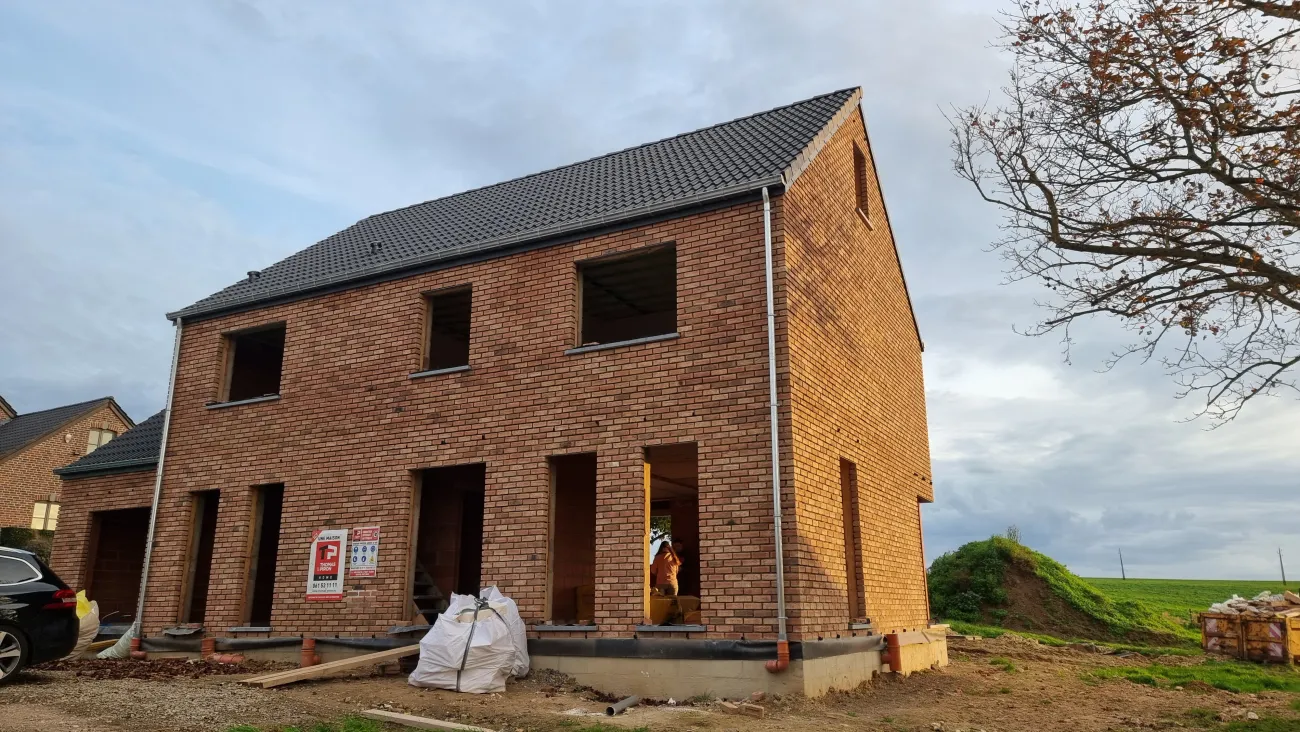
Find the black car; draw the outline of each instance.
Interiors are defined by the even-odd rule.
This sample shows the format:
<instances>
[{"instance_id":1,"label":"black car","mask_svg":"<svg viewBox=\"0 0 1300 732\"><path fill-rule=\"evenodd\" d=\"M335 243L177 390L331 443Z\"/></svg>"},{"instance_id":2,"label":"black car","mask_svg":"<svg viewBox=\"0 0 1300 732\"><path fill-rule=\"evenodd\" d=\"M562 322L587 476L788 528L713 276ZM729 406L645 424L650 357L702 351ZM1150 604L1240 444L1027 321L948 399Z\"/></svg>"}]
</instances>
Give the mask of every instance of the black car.
<instances>
[{"instance_id":1,"label":"black car","mask_svg":"<svg viewBox=\"0 0 1300 732\"><path fill-rule=\"evenodd\" d=\"M9 681L24 667L64 657L70 653L78 641L79 623L76 612L76 594L35 555L25 550L0 547L0 684Z\"/></svg>"}]
</instances>

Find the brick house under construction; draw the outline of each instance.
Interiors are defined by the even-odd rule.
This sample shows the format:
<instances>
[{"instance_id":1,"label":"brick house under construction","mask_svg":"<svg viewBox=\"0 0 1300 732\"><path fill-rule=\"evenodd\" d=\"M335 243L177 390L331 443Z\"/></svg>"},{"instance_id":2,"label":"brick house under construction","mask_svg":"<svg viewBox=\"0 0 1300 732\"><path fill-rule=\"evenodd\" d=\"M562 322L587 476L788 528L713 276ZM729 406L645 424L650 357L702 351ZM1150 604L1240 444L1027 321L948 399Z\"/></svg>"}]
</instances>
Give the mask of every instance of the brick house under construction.
<instances>
[{"instance_id":1,"label":"brick house under construction","mask_svg":"<svg viewBox=\"0 0 1300 732\"><path fill-rule=\"evenodd\" d=\"M142 617L147 650L190 648L174 628L197 624L227 647L252 648L292 644L302 635L372 646L425 621L447 595L494 584L517 601L530 630L535 665L559 668L588 683L653 694L761 689L807 691L854 686L880 667L885 635L925 648L923 665L942 661L942 639L930 643L919 503L932 501L920 341L875 171L856 89L849 89L598 158L374 216L176 313L177 350ZM314 602L305 596L315 531L380 527L375 576L348 578L339 598ZM651 517L684 547L678 600L652 596L648 581Z\"/></svg>"}]
</instances>

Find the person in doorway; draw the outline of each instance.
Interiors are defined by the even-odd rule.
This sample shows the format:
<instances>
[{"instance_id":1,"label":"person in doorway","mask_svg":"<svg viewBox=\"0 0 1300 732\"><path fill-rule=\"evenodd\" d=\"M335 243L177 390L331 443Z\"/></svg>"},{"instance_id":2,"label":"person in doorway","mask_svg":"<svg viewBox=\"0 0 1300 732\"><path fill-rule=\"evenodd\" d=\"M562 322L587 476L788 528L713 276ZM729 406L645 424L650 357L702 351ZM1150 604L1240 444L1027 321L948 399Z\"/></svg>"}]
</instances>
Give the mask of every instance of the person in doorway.
<instances>
[{"instance_id":1,"label":"person in doorway","mask_svg":"<svg viewBox=\"0 0 1300 732\"><path fill-rule=\"evenodd\" d=\"M651 566L651 578L653 586L657 587L665 596L673 597L678 594L678 584L677 575L682 562L669 542L665 541L661 543L655 559Z\"/></svg>"}]
</instances>

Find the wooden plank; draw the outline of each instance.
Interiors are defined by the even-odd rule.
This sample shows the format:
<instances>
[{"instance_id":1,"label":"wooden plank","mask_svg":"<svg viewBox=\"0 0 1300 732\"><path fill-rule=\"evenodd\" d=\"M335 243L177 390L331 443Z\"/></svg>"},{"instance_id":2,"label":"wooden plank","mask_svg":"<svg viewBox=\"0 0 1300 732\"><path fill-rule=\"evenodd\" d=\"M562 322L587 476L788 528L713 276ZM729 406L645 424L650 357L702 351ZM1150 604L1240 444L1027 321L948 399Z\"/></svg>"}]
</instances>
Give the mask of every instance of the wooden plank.
<instances>
[{"instance_id":1,"label":"wooden plank","mask_svg":"<svg viewBox=\"0 0 1300 732\"><path fill-rule=\"evenodd\" d=\"M324 677L334 673L372 665L376 665L391 662L407 656L418 654L420 649L418 643L397 648L303 668L248 678L240 682L245 684L258 685L267 688L309 679Z\"/></svg>"},{"instance_id":2,"label":"wooden plank","mask_svg":"<svg viewBox=\"0 0 1300 732\"><path fill-rule=\"evenodd\" d=\"M101 641L95 641L88 645L84 652L92 652L99 651L116 644L119 639L109 639Z\"/></svg>"},{"instance_id":3,"label":"wooden plank","mask_svg":"<svg viewBox=\"0 0 1300 732\"><path fill-rule=\"evenodd\" d=\"M1300 596L1295 593L1288 591L1284 591L1284 597L1289 603L1293 604L1300 605Z\"/></svg>"},{"instance_id":4,"label":"wooden plank","mask_svg":"<svg viewBox=\"0 0 1300 732\"><path fill-rule=\"evenodd\" d=\"M429 718L375 709L360 712L359 716L378 721L402 725L418 729L437 730L460 732L492 732L484 728Z\"/></svg>"}]
</instances>

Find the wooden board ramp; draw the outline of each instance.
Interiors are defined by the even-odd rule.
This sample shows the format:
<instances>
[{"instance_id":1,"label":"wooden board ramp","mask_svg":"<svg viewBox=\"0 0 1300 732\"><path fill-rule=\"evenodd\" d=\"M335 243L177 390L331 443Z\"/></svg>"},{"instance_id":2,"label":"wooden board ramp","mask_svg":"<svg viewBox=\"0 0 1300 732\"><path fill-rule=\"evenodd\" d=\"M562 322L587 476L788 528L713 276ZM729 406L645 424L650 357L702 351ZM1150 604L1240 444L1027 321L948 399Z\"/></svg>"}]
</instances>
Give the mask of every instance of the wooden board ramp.
<instances>
[{"instance_id":1,"label":"wooden board ramp","mask_svg":"<svg viewBox=\"0 0 1300 732\"><path fill-rule=\"evenodd\" d=\"M240 680L240 683L268 688L310 679L321 678L336 673L363 667L387 663L419 653L419 644L406 646L302 668L262 675Z\"/></svg>"},{"instance_id":2,"label":"wooden board ramp","mask_svg":"<svg viewBox=\"0 0 1300 732\"><path fill-rule=\"evenodd\" d=\"M378 721L410 727L418 729L439 730L450 732L493 732L485 728L388 711L376 709L360 712L358 716Z\"/></svg>"}]
</instances>

